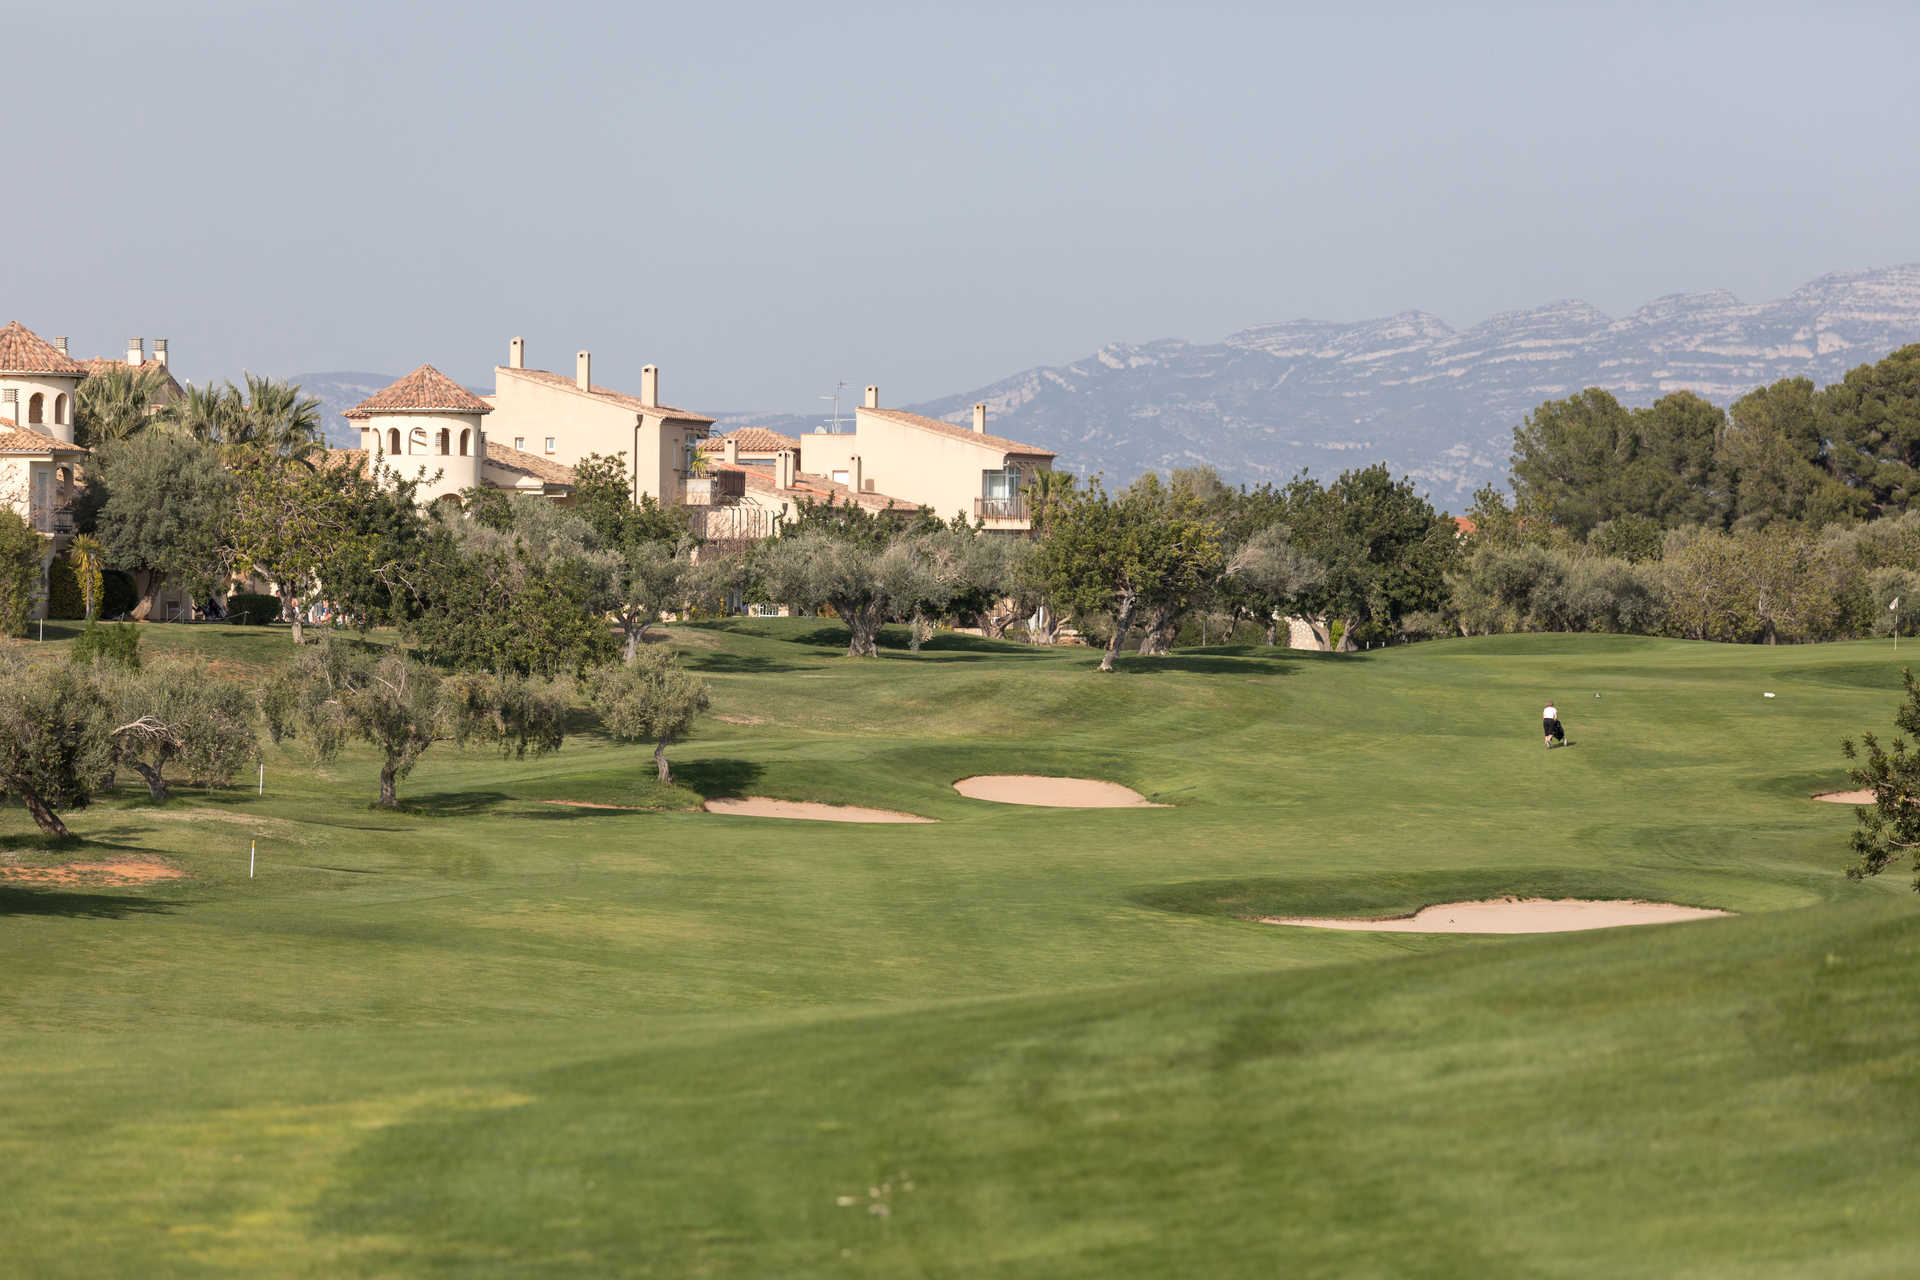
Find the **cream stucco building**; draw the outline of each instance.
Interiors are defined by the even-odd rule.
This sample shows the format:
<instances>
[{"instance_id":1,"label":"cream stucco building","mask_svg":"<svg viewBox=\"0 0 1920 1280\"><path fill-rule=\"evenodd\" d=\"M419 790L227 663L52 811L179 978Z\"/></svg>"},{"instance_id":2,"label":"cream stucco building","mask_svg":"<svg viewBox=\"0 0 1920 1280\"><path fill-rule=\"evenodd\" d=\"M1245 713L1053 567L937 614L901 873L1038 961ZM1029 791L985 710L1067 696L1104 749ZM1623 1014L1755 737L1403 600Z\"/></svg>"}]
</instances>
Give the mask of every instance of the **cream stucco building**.
<instances>
[{"instance_id":1,"label":"cream stucco building","mask_svg":"<svg viewBox=\"0 0 1920 1280\"><path fill-rule=\"evenodd\" d=\"M0 505L13 510L35 530L47 536L42 559L42 589L33 614L45 616L45 573L57 551L63 550L72 535L72 503L78 489L79 463L87 451L74 445L73 406L78 384L86 375L85 369L59 348L43 340L15 321L0 329Z\"/></svg>"},{"instance_id":2,"label":"cream stucco building","mask_svg":"<svg viewBox=\"0 0 1920 1280\"><path fill-rule=\"evenodd\" d=\"M484 487L563 500L570 498L574 482L571 469L552 460L493 442L482 424L494 407L431 366L425 364L364 400L344 415L360 428L361 449L331 451L333 462L361 467L377 464L419 484L417 495L423 504L458 495L465 489Z\"/></svg>"},{"instance_id":3,"label":"cream stucco building","mask_svg":"<svg viewBox=\"0 0 1920 1280\"><path fill-rule=\"evenodd\" d=\"M989 531L1026 532L1031 524L1023 489L1037 472L1051 470L1055 455L1052 451L987 433L985 404L974 405L971 427L898 410L880 408L878 387L868 386L852 432L803 436L800 445L808 470L860 492L881 490L930 509L943 520L959 515L980 522Z\"/></svg>"},{"instance_id":4,"label":"cream stucco building","mask_svg":"<svg viewBox=\"0 0 1920 1280\"><path fill-rule=\"evenodd\" d=\"M689 501L687 481L694 476L698 443L708 435L713 418L659 402L658 368L649 364L642 371L639 395L631 395L592 383L590 352L578 351L573 377L526 366L524 339L515 337L510 343L508 364L495 368L495 392L484 398L494 414L488 426L492 437L523 453L569 467L591 454L625 456L634 500L645 494L668 506Z\"/></svg>"}]
</instances>

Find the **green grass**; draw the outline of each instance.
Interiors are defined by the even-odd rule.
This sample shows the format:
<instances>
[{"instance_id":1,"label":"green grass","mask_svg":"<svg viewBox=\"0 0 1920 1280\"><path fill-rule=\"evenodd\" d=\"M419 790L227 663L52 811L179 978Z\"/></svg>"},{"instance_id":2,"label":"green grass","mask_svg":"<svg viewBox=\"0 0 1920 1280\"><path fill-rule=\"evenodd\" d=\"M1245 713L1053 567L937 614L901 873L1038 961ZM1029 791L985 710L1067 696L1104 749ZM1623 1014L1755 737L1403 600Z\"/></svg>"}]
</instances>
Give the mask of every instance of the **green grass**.
<instances>
[{"instance_id":1,"label":"green grass","mask_svg":"<svg viewBox=\"0 0 1920 1280\"><path fill-rule=\"evenodd\" d=\"M1091 671L1097 656L942 637L921 653L850 663L831 624L744 621L675 630L674 643L714 684L714 718L674 755L678 786L653 783L649 753L582 734L556 755L524 763L436 748L403 787L405 813L372 810L373 760L268 749L268 793L188 794L160 810L124 794L70 817L84 847L47 848L18 809L0 811L0 846L29 864L128 853L165 858L190 875L141 889L0 888L0 1229L11 1273L36 1275L1881 1276L1911 1269L1919 1129L1920 915L1904 874L1862 885L1843 878L1851 810L1805 799L1844 782L1838 739L1890 724L1900 667L1884 645L1742 648L1595 636L1451 641L1342 657L1229 646ZM1498 892L1658 898L1741 913L1701 924L1516 938L1333 933L1257 924L1266 914L1382 914ZM1029 771L1113 778L1169 804L1156 810L1054 812L965 801L948 784L967 773ZM697 813L701 797L739 793L877 805L941 819L925 827L778 823ZM189 649L255 675L285 654L285 629L149 626L146 650ZM1573 747L1544 752L1536 715L1557 698ZM555 799L635 806L632 813L551 805Z\"/></svg>"}]
</instances>

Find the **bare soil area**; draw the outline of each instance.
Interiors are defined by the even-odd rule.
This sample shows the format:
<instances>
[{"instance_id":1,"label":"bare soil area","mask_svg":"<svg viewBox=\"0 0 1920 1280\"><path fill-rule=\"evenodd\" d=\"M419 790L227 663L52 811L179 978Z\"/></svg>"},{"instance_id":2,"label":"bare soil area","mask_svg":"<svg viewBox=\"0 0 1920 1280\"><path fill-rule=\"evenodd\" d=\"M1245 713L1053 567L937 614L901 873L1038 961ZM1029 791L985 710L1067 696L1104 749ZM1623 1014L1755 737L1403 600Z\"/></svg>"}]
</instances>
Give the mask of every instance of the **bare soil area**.
<instances>
[{"instance_id":1,"label":"bare soil area","mask_svg":"<svg viewBox=\"0 0 1920 1280\"><path fill-rule=\"evenodd\" d=\"M952 785L962 796L999 803L1047 807L1087 808L1168 807L1150 802L1134 790L1116 783L1090 779L1031 775L979 775L958 780Z\"/></svg>"},{"instance_id":2,"label":"bare soil area","mask_svg":"<svg viewBox=\"0 0 1920 1280\"><path fill-rule=\"evenodd\" d=\"M717 798L706 801L704 807L709 813L766 818L862 823L925 824L938 820L903 812L880 809L783 800L765 797Z\"/></svg>"},{"instance_id":3,"label":"bare soil area","mask_svg":"<svg viewBox=\"0 0 1920 1280\"><path fill-rule=\"evenodd\" d=\"M13 883L35 885L77 885L100 886L132 885L183 878L184 872L159 861L147 859L121 859L112 861L73 863L52 867L0 866L0 878Z\"/></svg>"},{"instance_id":4,"label":"bare soil area","mask_svg":"<svg viewBox=\"0 0 1920 1280\"><path fill-rule=\"evenodd\" d=\"M1694 920L1731 915L1724 911L1634 900L1507 899L1435 904L1406 917L1384 919L1263 917L1263 923L1354 931L1418 933L1521 934L1574 931Z\"/></svg>"}]
</instances>

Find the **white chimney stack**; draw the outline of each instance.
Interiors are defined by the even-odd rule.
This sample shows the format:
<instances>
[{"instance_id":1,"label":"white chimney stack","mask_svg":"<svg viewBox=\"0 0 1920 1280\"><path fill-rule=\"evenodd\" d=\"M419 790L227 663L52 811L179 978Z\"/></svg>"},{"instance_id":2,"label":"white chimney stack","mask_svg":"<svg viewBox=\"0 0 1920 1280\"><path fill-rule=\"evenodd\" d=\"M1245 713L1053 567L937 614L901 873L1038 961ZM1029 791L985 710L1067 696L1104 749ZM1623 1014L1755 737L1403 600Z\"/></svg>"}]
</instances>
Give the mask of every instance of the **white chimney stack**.
<instances>
[{"instance_id":1,"label":"white chimney stack","mask_svg":"<svg viewBox=\"0 0 1920 1280\"><path fill-rule=\"evenodd\" d=\"M144 340L140 337L130 337L128 341L126 363L132 366L138 367L144 363Z\"/></svg>"},{"instance_id":2,"label":"white chimney stack","mask_svg":"<svg viewBox=\"0 0 1920 1280\"><path fill-rule=\"evenodd\" d=\"M863 469L861 457L855 454L850 460L850 487L855 494L863 492Z\"/></svg>"},{"instance_id":3,"label":"white chimney stack","mask_svg":"<svg viewBox=\"0 0 1920 1280\"><path fill-rule=\"evenodd\" d=\"M784 491L793 487L796 458L795 452L791 450L780 450L775 457L776 487Z\"/></svg>"},{"instance_id":4,"label":"white chimney stack","mask_svg":"<svg viewBox=\"0 0 1920 1280\"><path fill-rule=\"evenodd\" d=\"M641 388L640 401L646 405L658 405L658 368L650 364L643 367L641 374Z\"/></svg>"},{"instance_id":5,"label":"white chimney stack","mask_svg":"<svg viewBox=\"0 0 1920 1280\"><path fill-rule=\"evenodd\" d=\"M591 390L590 365L590 352L582 350L577 353L576 362L576 382L579 389L584 390Z\"/></svg>"},{"instance_id":6,"label":"white chimney stack","mask_svg":"<svg viewBox=\"0 0 1920 1280\"><path fill-rule=\"evenodd\" d=\"M868 385L865 389L865 407L876 410L879 406L879 390L877 385Z\"/></svg>"},{"instance_id":7,"label":"white chimney stack","mask_svg":"<svg viewBox=\"0 0 1920 1280\"><path fill-rule=\"evenodd\" d=\"M156 338L154 342L154 361L164 370L168 365L168 340L163 338Z\"/></svg>"},{"instance_id":8,"label":"white chimney stack","mask_svg":"<svg viewBox=\"0 0 1920 1280\"><path fill-rule=\"evenodd\" d=\"M525 349L524 337L515 337L510 340L510 347L508 368L525 369L524 359Z\"/></svg>"},{"instance_id":9,"label":"white chimney stack","mask_svg":"<svg viewBox=\"0 0 1920 1280\"><path fill-rule=\"evenodd\" d=\"M68 339L63 336L53 338L53 344L57 351L64 355L69 354L68 349Z\"/></svg>"},{"instance_id":10,"label":"white chimney stack","mask_svg":"<svg viewBox=\"0 0 1920 1280\"><path fill-rule=\"evenodd\" d=\"M978 434L984 434L986 429L987 406L983 403L976 403L973 407L973 417L972 430Z\"/></svg>"},{"instance_id":11,"label":"white chimney stack","mask_svg":"<svg viewBox=\"0 0 1920 1280\"><path fill-rule=\"evenodd\" d=\"M738 465L739 460L738 455L739 442L737 436L731 434L723 438L723 458L725 463L731 466Z\"/></svg>"}]
</instances>

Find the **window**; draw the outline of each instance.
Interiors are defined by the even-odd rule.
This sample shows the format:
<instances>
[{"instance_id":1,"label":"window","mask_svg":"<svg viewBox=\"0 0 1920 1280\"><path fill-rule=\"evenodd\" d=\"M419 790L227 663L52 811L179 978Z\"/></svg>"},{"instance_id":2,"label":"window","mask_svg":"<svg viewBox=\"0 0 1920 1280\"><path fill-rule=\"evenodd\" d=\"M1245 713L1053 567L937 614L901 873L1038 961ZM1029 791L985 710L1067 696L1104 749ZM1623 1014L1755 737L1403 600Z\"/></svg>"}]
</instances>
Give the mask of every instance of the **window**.
<instances>
[{"instance_id":1,"label":"window","mask_svg":"<svg viewBox=\"0 0 1920 1280\"><path fill-rule=\"evenodd\" d=\"M525 437L515 437L513 440L513 447L517 450L524 451L526 442Z\"/></svg>"},{"instance_id":2,"label":"window","mask_svg":"<svg viewBox=\"0 0 1920 1280\"><path fill-rule=\"evenodd\" d=\"M428 452L428 435L425 428L414 428L409 432L408 450L410 454L423 455Z\"/></svg>"},{"instance_id":3,"label":"window","mask_svg":"<svg viewBox=\"0 0 1920 1280\"><path fill-rule=\"evenodd\" d=\"M450 429L442 428L438 431L437 440L437 451L442 457L450 454Z\"/></svg>"},{"instance_id":4,"label":"window","mask_svg":"<svg viewBox=\"0 0 1920 1280\"><path fill-rule=\"evenodd\" d=\"M545 437L545 452L550 454L555 452L556 442L556 437Z\"/></svg>"},{"instance_id":5,"label":"window","mask_svg":"<svg viewBox=\"0 0 1920 1280\"><path fill-rule=\"evenodd\" d=\"M56 425L64 425L68 422L67 413L67 396L63 393L55 396L54 421Z\"/></svg>"},{"instance_id":6,"label":"window","mask_svg":"<svg viewBox=\"0 0 1920 1280\"><path fill-rule=\"evenodd\" d=\"M845 485L850 484L850 471L835 469L831 474L832 481L838 484Z\"/></svg>"},{"instance_id":7,"label":"window","mask_svg":"<svg viewBox=\"0 0 1920 1280\"><path fill-rule=\"evenodd\" d=\"M982 497L991 500L1009 500L1016 496L1019 485L1020 473L1015 467L1000 471L986 471L982 473Z\"/></svg>"},{"instance_id":8,"label":"window","mask_svg":"<svg viewBox=\"0 0 1920 1280\"><path fill-rule=\"evenodd\" d=\"M463 429L459 438L459 456L469 456L471 429Z\"/></svg>"},{"instance_id":9,"label":"window","mask_svg":"<svg viewBox=\"0 0 1920 1280\"><path fill-rule=\"evenodd\" d=\"M397 428L391 428L388 433L389 443L388 451L389 456L398 456L401 450L400 435Z\"/></svg>"},{"instance_id":10,"label":"window","mask_svg":"<svg viewBox=\"0 0 1920 1280\"><path fill-rule=\"evenodd\" d=\"M30 395L28 411L28 425L39 425L43 423L44 395L37 392Z\"/></svg>"}]
</instances>

